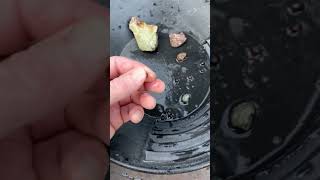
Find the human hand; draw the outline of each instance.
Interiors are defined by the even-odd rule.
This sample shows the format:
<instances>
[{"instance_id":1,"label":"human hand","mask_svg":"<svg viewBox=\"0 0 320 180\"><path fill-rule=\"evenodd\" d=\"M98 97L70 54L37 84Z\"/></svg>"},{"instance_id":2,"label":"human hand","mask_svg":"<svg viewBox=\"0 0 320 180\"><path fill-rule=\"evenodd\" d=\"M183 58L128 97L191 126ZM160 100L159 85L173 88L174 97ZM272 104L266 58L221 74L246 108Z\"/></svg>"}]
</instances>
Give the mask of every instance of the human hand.
<instances>
[{"instance_id":1,"label":"human hand","mask_svg":"<svg viewBox=\"0 0 320 180\"><path fill-rule=\"evenodd\" d=\"M107 39L108 32L107 11L90 0L2 0L0 8L1 12L0 23L0 56L2 60L0 64L0 166L0 176L2 180L32 180L36 179L43 180L98 180L103 179L107 168L107 152L104 144L108 140L106 116L106 102L103 76L106 70L108 44Z\"/></svg>"},{"instance_id":2,"label":"human hand","mask_svg":"<svg viewBox=\"0 0 320 180\"><path fill-rule=\"evenodd\" d=\"M116 56L110 58L110 138L112 138L118 128L119 129L122 125L130 120L134 123L137 123L141 121L144 115L144 109L153 109L156 105L156 100L147 92L152 92L159 93L163 92L165 88L165 84L160 80L156 78L156 74L148 67L136 61L131 60L124 57L120 57Z\"/></svg>"}]
</instances>

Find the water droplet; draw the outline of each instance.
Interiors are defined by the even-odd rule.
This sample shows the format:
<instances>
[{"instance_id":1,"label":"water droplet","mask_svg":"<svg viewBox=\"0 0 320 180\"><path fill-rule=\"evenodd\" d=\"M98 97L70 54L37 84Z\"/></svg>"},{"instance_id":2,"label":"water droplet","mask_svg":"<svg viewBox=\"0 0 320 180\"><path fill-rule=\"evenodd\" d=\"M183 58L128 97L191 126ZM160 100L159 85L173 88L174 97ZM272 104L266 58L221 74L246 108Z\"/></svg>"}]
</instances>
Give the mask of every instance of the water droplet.
<instances>
[{"instance_id":1,"label":"water droplet","mask_svg":"<svg viewBox=\"0 0 320 180\"><path fill-rule=\"evenodd\" d=\"M166 34L170 31L166 28L164 29L162 29L161 32Z\"/></svg>"},{"instance_id":2,"label":"water droplet","mask_svg":"<svg viewBox=\"0 0 320 180\"><path fill-rule=\"evenodd\" d=\"M257 176L265 176L269 175L269 171L265 170L263 171L258 173Z\"/></svg>"},{"instance_id":3,"label":"water droplet","mask_svg":"<svg viewBox=\"0 0 320 180\"><path fill-rule=\"evenodd\" d=\"M167 115L163 113L163 115L162 113L160 118L162 121L166 120Z\"/></svg>"},{"instance_id":4,"label":"water droplet","mask_svg":"<svg viewBox=\"0 0 320 180\"><path fill-rule=\"evenodd\" d=\"M229 22L229 26L231 31L235 37L240 37L243 33L245 27L245 23L243 19L235 17L231 18L230 18Z\"/></svg>"},{"instance_id":5,"label":"water droplet","mask_svg":"<svg viewBox=\"0 0 320 180\"><path fill-rule=\"evenodd\" d=\"M247 88L251 89L255 87L255 82L251 79L247 77L246 76L243 80L244 83L246 87L249 87Z\"/></svg>"},{"instance_id":6,"label":"water droplet","mask_svg":"<svg viewBox=\"0 0 320 180\"><path fill-rule=\"evenodd\" d=\"M182 73L186 73L187 69L186 67L182 67L181 69Z\"/></svg>"},{"instance_id":7,"label":"water droplet","mask_svg":"<svg viewBox=\"0 0 320 180\"><path fill-rule=\"evenodd\" d=\"M290 4L287 8L287 11L289 15L296 16L300 14L304 11L305 7L303 3L298 2Z\"/></svg>"},{"instance_id":8,"label":"water droplet","mask_svg":"<svg viewBox=\"0 0 320 180\"><path fill-rule=\"evenodd\" d=\"M167 113L167 118L171 120L174 119L174 114L170 112Z\"/></svg>"},{"instance_id":9,"label":"water droplet","mask_svg":"<svg viewBox=\"0 0 320 180\"><path fill-rule=\"evenodd\" d=\"M273 167L275 169L280 168L282 166L279 164L274 164Z\"/></svg>"},{"instance_id":10,"label":"water droplet","mask_svg":"<svg viewBox=\"0 0 320 180\"><path fill-rule=\"evenodd\" d=\"M200 66L205 66L205 62L201 62L203 63L200 63Z\"/></svg>"},{"instance_id":11,"label":"water droplet","mask_svg":"<svg viewBox=\"0 0 320 180\"><path fill-rule=\"evenodd\" d=\"M199 69L199 73L201 73L201 74L205 72L202 68L200 71Z\"/></svg>"},{"instance_id":12,"label":"water droplet","mask_svg":"<svg viewBox=\"0 0 320 180\"><path fill-rule=\"evenodd\" d=\"M222 83L221 86L221 88L225 89L226 87L227 89L228 85L227 83Z\"/></svg>"},{"instance_id":13,"label":"water droplet","mask_svg":"<svg viewBox=\"0 0 320 180\"><path fill-rule=\"evenodd\" d=\"M154 110L155 110L162 114L163 112L164 114L164 107L161 105L157 104Z\"/></svg>"},{"instance_id":14,"label":"water droplet","mask_svg":"<svg viewBox=\"0 0 320 180\"><path fill-rule=\"evenodd\" d=\"M298 24L300 23L293 25L286 28L286 34L291 37L296 37L300 35L300 31L301 33L303 26L302 28L302 24Z\"/></svg>"},{"instance_id":15,"label":"water droplet","mask_svg":"<svg viewBox=\"0 0 320 180\"><path fill-rule=\"evenodd\" d=\"M187 79L188 82L192 82L194 79L194 77L192 76L188 76Z\"/></svg>"},{"instance_id":16,"label":"water droplet","mask_svg":"<svg viewBox=\"0 0 320 180\"><path fill-rule=\"evenodd\" d=\"M129 176L127 172L122 172L121 176L122 175L124 177L128 177Z\"/></svg>"},{"instance_id":17,"label":"water droplet","mask_svg":"<svg viewBox=\"0 0 320 180\"><path fill-rule=\"evenodd\" d=\"M282 140L281 137L277 136L274 136L272 140L272 143L275 145L279 145L280 144Z\"/></svg>"},{"instance_id":18,"label":"water droplet","mask_svg":"<svg viewBox=\"0 0 320 180\"><path fill-rule=\"evenodd\" d=\"M257 62L263 62L266 56L268 56L268 53L264 46L261 44L259 44L254 46L246 48L245 47L245 51L247 56L248 61L247 59L249 65L254 63Z\"/></svg>"},{"instance_id":19,"label":"water droplet","mask_svg":"<svg viewBox=\"0 0 320 180\"><path fill-rule=\"evenodd\" d=\"M174 79L173 83L174 85L178 85L180 82L180 80L178 79Z\"/></svg>"}]
</instances>

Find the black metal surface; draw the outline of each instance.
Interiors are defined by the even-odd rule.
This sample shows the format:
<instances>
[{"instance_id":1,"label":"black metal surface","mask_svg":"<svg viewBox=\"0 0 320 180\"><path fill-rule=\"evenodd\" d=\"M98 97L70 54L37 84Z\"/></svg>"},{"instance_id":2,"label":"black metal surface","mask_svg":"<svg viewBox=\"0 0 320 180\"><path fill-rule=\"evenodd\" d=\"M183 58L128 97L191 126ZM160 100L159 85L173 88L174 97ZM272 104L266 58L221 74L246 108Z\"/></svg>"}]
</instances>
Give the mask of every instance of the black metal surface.
<instances>
[{"instance_id":1,"label":"black metal surface","mask_svg":"<svg viewBox=\"0 0 320 180\"><path fill-rule=\"evenodd\" d=\"M165 92L161 94L154 94L154 97L157 99L158 107L151 111L146 111L147 114L151 116L160 118L160 117L172 120L178 119L189 116L193 112L200 106L207 95L210 81L208 79L209 75L208 71L209 67L209 58L207 53L201 44L199 44L191 35L186 35L188 39L185 45L178 48L173 48L170 46L168 33L159 33L158 49L154 52L148 53L143 52L138 49L135 39L132 39L124 48L121 55L132 59L136 59L145 64L156 72L159 78L165 82L166 86ZM176 62L176 55L181 52L187 52L187 59L182 63ZM184 104L181 101L182 96L190 93L191 97L188 104ZM165 27L161 27L160 30L164 31ZM168 115L165 117L162 115Z\"/></svg>"},{"instance_id":2,"label":"black metal surface","mask_svg":"<svg viewBox=\"0 0 320 180\"><path fill-rule=\"evenodd\" d=\"M111 142L111 160L123 166L136 170L154 173L177 173L195 170L209 165L210 150L209 97L209 50L206 41L209 37L209 28L203 28L209 26L209 2L197 2L189 0L183 1L174 0L170 1L140 1L136 0L130 1L119 1L113 0L111 3L111 54L125 56L140 61L149 66L157 73L158 77L164 81L166 85L166 89L164 93L159 95L155 95L158 104L156 109L151 111L146 111L145 117L141 123L137 125L129 124L124 125L116 134ZM142 52L138 49L132 34L128 28L128 21L131 16L137 16L149 23L157 24L159 27L159 45L156 52L150 53ZM168 33L184 31L188 38L187 42L182 46L178 48L170 48ZM186 62L181 63L176 62L176 55L180 52L186 52L188 55ZM188 104L183 104L180 102L181 96L189 93L191 97Z\"/></svg>"},{"instance_id":3,"label":"black metal surface","mask_svg":"<svg viewBox=\"0 0 320 180\"><path fill-rule=\"evenodd\" d=\"M305 178L310 179L319 178L316 171L319 167L316 161L319 151L318 138L313 138L310 145L310 134L319 128L320 106L318 80L320 73L320 49L318 43L320 39L319 30L319 23L320 1L312 0L273 0L263 0L259 1L251 0L238 1L232 0L216 0L213 9L213 33L216 37L213 49L214 54L213 59L215 65L212 71L212 76L215 88L215 119L218 123L215 129L215 173L225 179L268 179L272 180ZM260 115L254 120L250 131L245 134L234 134L232 129L225 125L230 120L228 115L231 105L235 102L253 100L259 105ZM310 163L313 168L308 168Z\"/></svg>"}]
</instances>

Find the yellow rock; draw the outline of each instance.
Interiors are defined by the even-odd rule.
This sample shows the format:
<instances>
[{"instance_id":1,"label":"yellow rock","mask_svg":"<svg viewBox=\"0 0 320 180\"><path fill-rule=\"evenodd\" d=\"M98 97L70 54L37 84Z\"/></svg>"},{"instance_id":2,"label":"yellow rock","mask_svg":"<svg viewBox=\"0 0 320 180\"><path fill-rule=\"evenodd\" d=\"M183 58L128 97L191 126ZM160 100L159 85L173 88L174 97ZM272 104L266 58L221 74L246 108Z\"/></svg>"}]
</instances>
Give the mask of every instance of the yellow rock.
<instances>
[{"instance_id":1,"label":"yellow rock","mask_svg":"<svg viewBox=\"0 0 320 180\"><path fill-rule=\"evenodd\" d=\"M153 51L157 48L158 44L158 36L157 34L158 26L154 25L150 25L141 20L140 20L136 17L132 17L129 24L129 28L133 33L139 48L142 51Z\"/></svg>"}]
</instances>

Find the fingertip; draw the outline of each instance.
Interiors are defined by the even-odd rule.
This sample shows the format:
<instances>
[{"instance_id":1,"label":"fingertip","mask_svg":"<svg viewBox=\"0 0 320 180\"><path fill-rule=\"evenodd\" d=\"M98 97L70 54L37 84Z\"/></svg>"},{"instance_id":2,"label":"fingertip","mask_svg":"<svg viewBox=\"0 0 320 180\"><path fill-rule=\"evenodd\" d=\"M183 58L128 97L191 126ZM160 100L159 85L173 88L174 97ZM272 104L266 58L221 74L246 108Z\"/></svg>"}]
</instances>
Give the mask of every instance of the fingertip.
<instances>
[{"instance_id":1,"label":"fingertip","mask_svg":"<svg viewBox=\"0 0 320 180\"><path fill-rule=\"evenodd\" d=\"M138 123L142 120L144 115L144 111L142 107L137 105L131 109L129 114L130 118L133 123Z\"/></svg>"},{"instance_id":2,"label":"fingertip","mask_svg":"<svg viewBox=\"0 0 320 180\"><path fill-rule=\"evenodd\" d=\"M132 74L131 72L132 80L135 82L139 84L143 83L143 81L144 83L147 77L147 74L144 68L140 67L135 68L137 69L133 69Z\"/></svg>"},{"instance_id":3,"label":"fingertip","mask_svg":"<svg viewBox=\"0 0 320 180\"><path fill-rule=\"evenodd\" d=\"M134 68L138 68L139 67L144 69L147 75L146 78L146 82L151 82L155 80L157 76L156 77L156 73L144 64L143 64L138 61L130 59L125 57L117 56L112 56L110 61L111 61L110 71L110 75L111 79L112 79L124 73L129 71Z\"/></svg>"},{"instance_id":4,"label":"fingertip","mask_svg":"<svg viewBox=\"0 0 320 180\"><path fill-rule=\"evenodd\" d=\"M166 87L164 82L162 80L158 79L157 81L159 90L159 94L160 93L164 92L165 88Z\"/></svg>"},{"instance_id":5,"label":"fingertip","mask_svg":"<svg viewBox=\"0 0 320 180\"><path fill-rule=\"evenodd\" d=\"M165 90L165 86L164 82L159 79L158 79L154 81L149 83L145 83L145 89L148 91L156 93L161 93Z\"/></svg>"},{"instance_id":6,"label":"fingertip","mask_svg":"<svg viewBox=\"0 0 320 180\"><path fill-rule=\"evenodd\" d=\"M156 101L154 97L153 98L150 94L146 93L143 93L140 97L140 103L142 107L149 110L154 109L156 105Z\"/></svg>"},{"instance_id":7,"label":"fingertip","mask_svg":"<svg viewBox=\"0 0 320 180\"><path fill-rule=\"evenodd\" d=\"M145 66L144 68L147 73L146 83L147 82L151 82L155 80L156 80L157 76L155 72L150 69L149 67Z\"/></svg>"}]
</instances>

